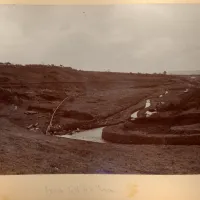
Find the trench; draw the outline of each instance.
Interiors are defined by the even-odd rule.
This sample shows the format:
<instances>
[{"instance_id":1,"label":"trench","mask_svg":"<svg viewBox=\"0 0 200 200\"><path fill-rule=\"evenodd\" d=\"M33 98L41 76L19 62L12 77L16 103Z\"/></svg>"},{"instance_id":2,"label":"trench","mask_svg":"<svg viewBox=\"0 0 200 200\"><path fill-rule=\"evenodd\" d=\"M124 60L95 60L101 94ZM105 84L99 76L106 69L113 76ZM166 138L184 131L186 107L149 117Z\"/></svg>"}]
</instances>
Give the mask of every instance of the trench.
<instances>
[{"instance_id":1,"label":"trench","mask_svg":"<svg viewBox=\"0 0 200 200\"><path fill-rule=\"evenodd\" d=\"M63 135L56 135L56 137L66 138L70 139L79 140L87 141L99 143L106 143L106 141L102 139L102 132L104 127L99 127L101 128L96 128L88 130L81 131L70 134L72 135L67 134ZM131 120L136 120L134 119L138 118L138 112L142 109L135 111L131 116ZM145 117L149 117L154 114L158 112L156 111L146 111L145 115L147 116ZM148 100L147 98L144 109L145 108L147 108L151 106L151 102L149 98ZM168 91L166 91L165 94L168 94ZM160 96L161 97L164 95Z\"/></svg>"}]
</instances>

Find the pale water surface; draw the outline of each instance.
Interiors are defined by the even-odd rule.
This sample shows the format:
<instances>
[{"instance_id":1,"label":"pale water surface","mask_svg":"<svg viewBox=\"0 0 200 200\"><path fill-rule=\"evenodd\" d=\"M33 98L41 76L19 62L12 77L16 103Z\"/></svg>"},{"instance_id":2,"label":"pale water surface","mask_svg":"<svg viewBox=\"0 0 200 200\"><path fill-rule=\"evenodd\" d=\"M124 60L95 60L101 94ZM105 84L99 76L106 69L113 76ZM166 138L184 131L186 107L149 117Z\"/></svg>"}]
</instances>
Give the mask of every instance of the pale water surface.
<instances>
[{"instance_id":1,"label":"pale water surface","mask_svg":"<svg viewBox=\"0 0 200 200\"><path fill-rule=\"evenodd\" d=\"M89 130L83 131L76 133L75 133L71 135L65 134L67 135L57 135L57 137L67 138L71 139L80 140L88 141L101 143L105 143L105 142L102 138L102 131L104 127L100 127L102 128L97 128ZM136 119L138 116L138 114L139 110L135 112L131 115L132 120ZM147 108L151 106L151 103L149 99L147 100L146 101L145 108ZM156 113L156 111L152 112L148 111L146 113L146 117L148 117L155 113Z\"/></svg>"},{"instance_id":2,"label":"pale water surface","mask_svg":"<svg viewBox=\"0 0 200 200\"><path fill-rule=\"evenodd\" d=\"M154 111L154 112L147 111L146 111L145 115L146 113L146 117L149 117L154 114L158 112Z\"/></svg>"},{"instance_id":3,"label":"pale water surface","mask_svg":"<svg viewBox=\"0 0 200 200\"><path fill-rule=\"evenodd\" d=\"M145 108L147 108L151 106L151 103L149 99L145 101L147 102L146 103Z\"/></svg>"},{"instance_id":4,"label":"pale water surface","mask_svg":"<svg viewBox=\"0 0 200 200\"><path fill-rule=\"evenodd\" d=\"M139 110L135 112L131 115L132 120L136 119L138 116L138 114Z\"/></svg>"},{"instance_id":5,"label":"pale water surface","mask_svg":"<svg viewBox=\"0 0 200 200\"><path fill-rule=\"evenodd\" d=\"M89 130L83 131L69 135L68 134L59 136L58 137L68 138L70 139L81 140L95 142L101 143L105 143L105 142L102 138L102 131L104 127L100 127L102 128L97 128Z\"/></svg>"}]
</instances>

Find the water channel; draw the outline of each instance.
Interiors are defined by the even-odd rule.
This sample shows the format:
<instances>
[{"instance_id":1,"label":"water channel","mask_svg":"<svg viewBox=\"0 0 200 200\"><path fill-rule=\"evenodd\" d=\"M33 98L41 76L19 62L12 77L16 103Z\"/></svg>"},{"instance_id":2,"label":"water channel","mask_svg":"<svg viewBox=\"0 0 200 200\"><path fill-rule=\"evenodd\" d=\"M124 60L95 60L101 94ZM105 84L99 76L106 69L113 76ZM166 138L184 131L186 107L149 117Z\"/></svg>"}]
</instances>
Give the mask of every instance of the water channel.
<instances>
[{"instance_id":1,"label":"water channel","mask_svg":"<svg viewBox=\"0 0 200 200\"><path fill-rule=\"evenodd\" d=\"M105 143L105 142L102 138L102 131L104 127L100 127L102 128L98 128L87 130L82 131L74 133L71 135L67 134L63 135L57 135L57 137L67 138L71 139L80 140L88 141L100 143ZM132 114L131 117L132 120L136 119L138 116L138 112L141 110L138 110ZM146 111L146 117L150 117L152 114L157 113L156 111L150 112L151 111ZM151 102L148 98L146 101L145 108L147 108L151 106ZM164 93L166 94L169 92L167 91ZM159 96L161 97L164 95Z\"/></svg>"}]
</instances>

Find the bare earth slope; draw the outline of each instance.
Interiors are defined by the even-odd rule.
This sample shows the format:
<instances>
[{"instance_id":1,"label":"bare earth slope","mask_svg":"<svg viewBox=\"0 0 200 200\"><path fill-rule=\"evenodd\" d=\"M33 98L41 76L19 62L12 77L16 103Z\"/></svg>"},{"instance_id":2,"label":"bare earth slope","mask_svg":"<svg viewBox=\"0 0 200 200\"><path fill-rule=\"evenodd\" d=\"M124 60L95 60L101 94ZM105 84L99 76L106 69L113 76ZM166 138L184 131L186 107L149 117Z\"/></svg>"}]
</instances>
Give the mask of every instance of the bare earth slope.
<instances>
[{"instance_id":1,"label":"bare earth slope","mask_svg":"<svg viewBox=\"0 0 200 200\"><path fill-rule=\"evenodd\" d=\"M200 146L165 146L143 145L130 145L104 144L59 138L55 138L50 136L43 136L36 134L31 134L25 130L11 124L6 119L1 119L0 122L6 126L1 128L0 150L1 154L0 161L1 161L0 170L0 174L39 174L43 173L47 174L52 173L96 173L97 170L102 170L109 171L113 173L146 174L193 174L200 173Z\"/></svg>"},{"instance_id":2,"label":"bare earth slope","mask_svg":"<svg viewBox=\"0 0 200 200\"><path fill-rule=\"evenodd\" d=\"M88 128L101 126L107 124L118 123L128 118L130 114L135 110L134 106L146 98L154 93L159 93L165 87L175 82L171 77L160 75L143 75L119 73L99 72L84 72L62 67L28 66L17 66L9 65L0 67L0 115L8 118L14 123L25 128L32 124L39 123L38 127L44 133L50 120L50 116L59 103L66 97L68 98L59 110L54 120L53 124L62 126L61 130L57 130L57 134L63 134L63 131L70 131L79 128ZM115 115L130 108L128 115L119 117ZM27 110L37 112L33 115L26 115Z\"/></svg>"},{"instance_id":3,"label":"bare earth slope","mask_svg":"<svg viewBox=\"0 0 200 200\"><path fill-rule=\"evenodd\" d=\"M186 80L179 77L158 75L145 75L102 72L86 72L74 70L70 68L39 66L25 66L3 65L0 68L0 149L1 153L0 162L0 174L24 174L47 173L95 173L99 170L105 170L115 173L173 174L190 173L200 173L200 146L140 145L125 145L106 143L102 144L59 138L52 135L57 134L65 134L77 129L89 129L93 127L97 127L120 124L126 124L133 112L145 106L146 99L154 98L158 96L166 90L171 89L185 90L189 83ZM57 106L68 95L67 101L62 106L56 114L51 131L52 136L44 135L53 111ZM176 102L176 99L170 97L168 101Z\"/></svg>"}]
</instances>

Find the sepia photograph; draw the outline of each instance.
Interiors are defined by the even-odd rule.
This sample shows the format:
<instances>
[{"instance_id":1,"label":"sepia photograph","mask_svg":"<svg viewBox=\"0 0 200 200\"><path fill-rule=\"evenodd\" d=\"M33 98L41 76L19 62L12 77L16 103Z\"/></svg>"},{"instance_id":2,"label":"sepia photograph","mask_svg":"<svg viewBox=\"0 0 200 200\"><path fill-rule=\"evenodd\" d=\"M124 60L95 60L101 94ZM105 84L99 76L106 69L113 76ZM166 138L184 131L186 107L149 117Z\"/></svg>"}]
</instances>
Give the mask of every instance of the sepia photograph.
<instances>
[{"instance_id":1,"label":"sepia photograph","mask_svg":"<svg viewBox=\"0 0 200 200\"><path fill-rule=\"evenodd\" d=\"M0 5L0 144L0 175L41 174L172 174L200 174L200 21L200 5L184 4L132 4L128 5Z\"/></svg>"}]
</instances>

